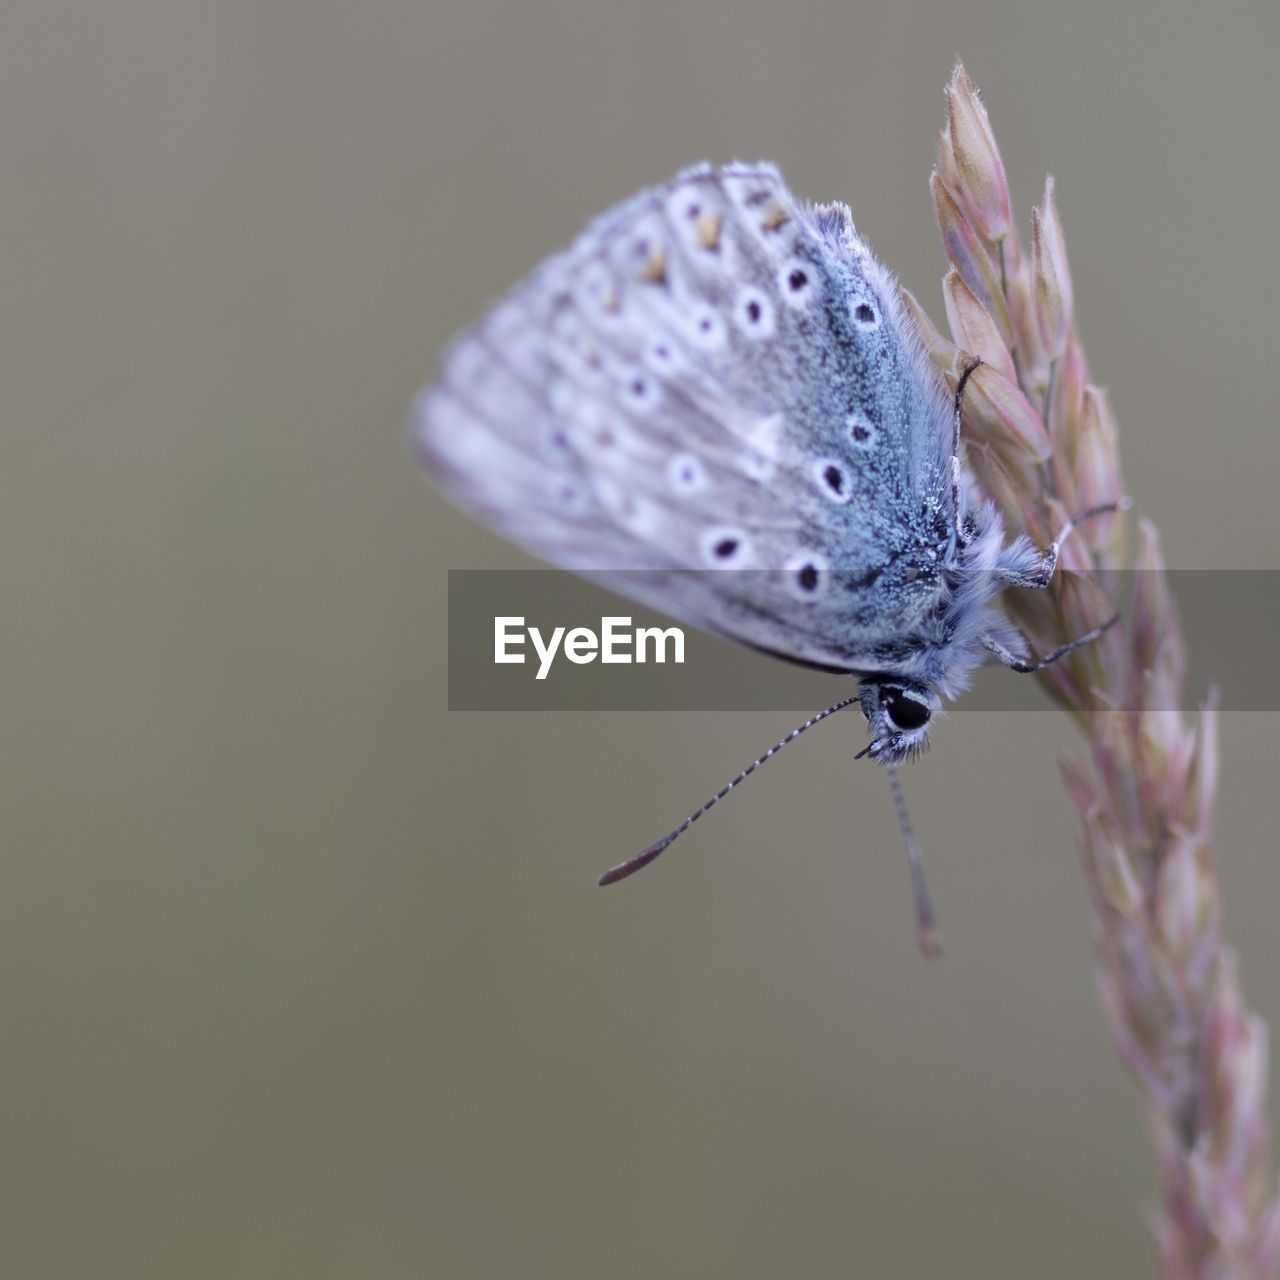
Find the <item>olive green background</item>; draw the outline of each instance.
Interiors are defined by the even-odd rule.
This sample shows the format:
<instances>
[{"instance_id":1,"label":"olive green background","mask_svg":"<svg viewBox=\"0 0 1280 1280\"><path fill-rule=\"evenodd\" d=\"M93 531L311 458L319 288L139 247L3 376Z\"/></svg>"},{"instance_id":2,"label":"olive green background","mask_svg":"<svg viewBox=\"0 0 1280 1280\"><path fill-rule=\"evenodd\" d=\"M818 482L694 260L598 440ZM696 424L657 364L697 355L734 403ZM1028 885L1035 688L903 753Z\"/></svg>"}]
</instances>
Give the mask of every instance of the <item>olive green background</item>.
<instances>
[{"instance_id":1,"label":"olive green background","mask_svg":"<svg viewBox=\"0 0 1280 1280\"><path fill-rule=\"evenodd\" d=\"M856 716L814 730L644 877L602 894L597 871L655 837L793 723L790 714L449 715L445 710L445 570L529 562L449 509L418 477L404 447L404 411L450 333L605 205L697 158L774 157L802 194L850 201L862 232L939 317L942 264L926 188L948 72L959 54L984 89L1024 219L1048 167L1057 175L1085 343L1119 410L1129 485L1179 567L1276 568L1280 547L1276 389L1278 18L1266 3L827 2L267 3L122 0L112 5L18 1L0 13L3 430L0 434L0 577L4 598L0 914L0 1271L27 1277L407 1277L1146 1276L1155 1272L1141 1216L1156 1187L1138 1095L1108 1045L1093 998L1090 915L1055 762L1072 738L1055 714L954 711L907 782L949 948L932 966L914 953L899 839L884 781L850 759L863 738ZM1275 715L1228 716L1218 845L1228 918L1250 1000L1280 1025Z\"/></svg>"}]
</instances>

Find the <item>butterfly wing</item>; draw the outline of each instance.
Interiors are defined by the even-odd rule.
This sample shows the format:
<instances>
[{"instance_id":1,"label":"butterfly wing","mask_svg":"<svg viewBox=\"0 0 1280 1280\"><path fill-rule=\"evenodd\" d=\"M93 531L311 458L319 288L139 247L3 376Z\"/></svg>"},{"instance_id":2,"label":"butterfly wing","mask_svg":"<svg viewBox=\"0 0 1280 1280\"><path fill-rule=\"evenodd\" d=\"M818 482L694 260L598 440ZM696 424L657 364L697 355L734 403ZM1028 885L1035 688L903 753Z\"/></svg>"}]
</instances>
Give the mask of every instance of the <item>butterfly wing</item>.
<instances>
[{"instance_id":1,"label":"butterfly wing","mask_svg":"<svg viewBox=\"0 0 1280 1280\"><path fill-rule=\"evenodd\" d=\"M896 285L858 236L844 206L807 206L793 197L771 165L688 170L665 187L645 192L597 219L566 253L547 262L450 348L439 383L424 392L415 409L414 443L422 463L456 504L541 557L598 579L673 616L798 661L839 670L888 671L909 667L910 637L938 608L954 522L947 397L898 301Z\"/></svg>"}]
</instances>

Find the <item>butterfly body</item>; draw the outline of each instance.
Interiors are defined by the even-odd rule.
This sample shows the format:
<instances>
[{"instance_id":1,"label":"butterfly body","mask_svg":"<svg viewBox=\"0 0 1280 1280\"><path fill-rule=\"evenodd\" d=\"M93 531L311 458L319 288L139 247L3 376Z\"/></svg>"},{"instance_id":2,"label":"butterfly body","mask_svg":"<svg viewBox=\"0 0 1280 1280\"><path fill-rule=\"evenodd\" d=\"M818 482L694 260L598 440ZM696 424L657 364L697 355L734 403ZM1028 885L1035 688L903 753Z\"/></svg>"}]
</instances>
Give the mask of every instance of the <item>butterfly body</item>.
<instances>
[{"instance_id":1,"label":"butterfly body","mask_svg":"<svg viewBox=\"0 0 1280 1280\"><path fill-rule=\"evenodd\" d=\"M596 219L567 252L548 261L451 347L439 381L418 399L413 430L418 456L452 501L530 551L680 618L790 660L860 676L874 757L893 764L923 747L929 720L993 651L1020 657L1026 646L993 603L1005 585L1043 586L1044 556L1021 537L1008 543L995 509L974 497L959 462L955 411L947 387L924 353L890 274L874 259L843 205L810 206L794 198L771 165L691 169Z\"/></svg>"}]
</instances>

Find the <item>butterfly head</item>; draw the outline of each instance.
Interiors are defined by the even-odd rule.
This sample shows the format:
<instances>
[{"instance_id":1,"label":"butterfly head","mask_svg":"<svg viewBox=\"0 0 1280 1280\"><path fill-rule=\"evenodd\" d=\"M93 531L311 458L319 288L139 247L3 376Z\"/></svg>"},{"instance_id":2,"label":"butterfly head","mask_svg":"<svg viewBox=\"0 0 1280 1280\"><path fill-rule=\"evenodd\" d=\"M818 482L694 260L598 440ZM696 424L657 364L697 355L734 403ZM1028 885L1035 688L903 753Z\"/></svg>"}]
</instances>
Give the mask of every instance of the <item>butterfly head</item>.
<instances>
[{"instance_id":1,"label":"butterfly head","mask_svg":"<svg viewBox=\"0 0 1280 1280\"><path fill-rule=\"evenodd\" d=\"M867 719L871 741L862 753L886 764L899 764L914 758L927 748L930 723L941 710L941 699L931 687L920 682L898 677L864 678L860 688L862 710Z\"/></svg>"}]
</instances>

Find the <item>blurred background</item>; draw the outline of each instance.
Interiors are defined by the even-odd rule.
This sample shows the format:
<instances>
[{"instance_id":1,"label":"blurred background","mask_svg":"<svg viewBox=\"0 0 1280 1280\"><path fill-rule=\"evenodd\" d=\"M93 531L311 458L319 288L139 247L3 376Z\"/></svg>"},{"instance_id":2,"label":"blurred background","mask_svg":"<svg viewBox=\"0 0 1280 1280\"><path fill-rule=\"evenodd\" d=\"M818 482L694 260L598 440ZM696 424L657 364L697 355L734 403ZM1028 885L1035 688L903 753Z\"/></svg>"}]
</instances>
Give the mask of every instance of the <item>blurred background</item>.
<instances>
[{"instance_id":1,"label":"blurred background","mask_svg":"<svg viewBox=\"0 0 1280 1280\"><path fill-rule=\"evenodd\" d=\"M935 965L915 953L902 855L887 788L850 759L864 739L858 718L822 728L752 781L655 870L606 895L593 888L600 869L649 842L793 724L789 714L451 714L446 711L445 570L530 563L447 507L417 475L404 446L405 409L451 333L606 205L698 158L776 158L799 193L851 202L861 231L940 320L942 267L927 186L948 72L960 55L984 91L1023 221L1053 169L1092 370L1114 393L1131 493L1161 527L1173 567L1275 568L1280 547L1275 416L1277 9L1265 4L677 2L263 4L123 0L111 6L17 2L0 14L0 153L4 161L0 557L5 606L0 881L0 1271L26 1277L648 1277L1154 1275L1143 1219L1155 1180L1139 1098L1105 1037L1092 986L1091 919L1056 761L1073 739L1056 714L955 711L907 782L949 948ZM1274 714L1227 716L1217 857L1248 997L1279 1026Z\"/></svg>"}]
</instances>

